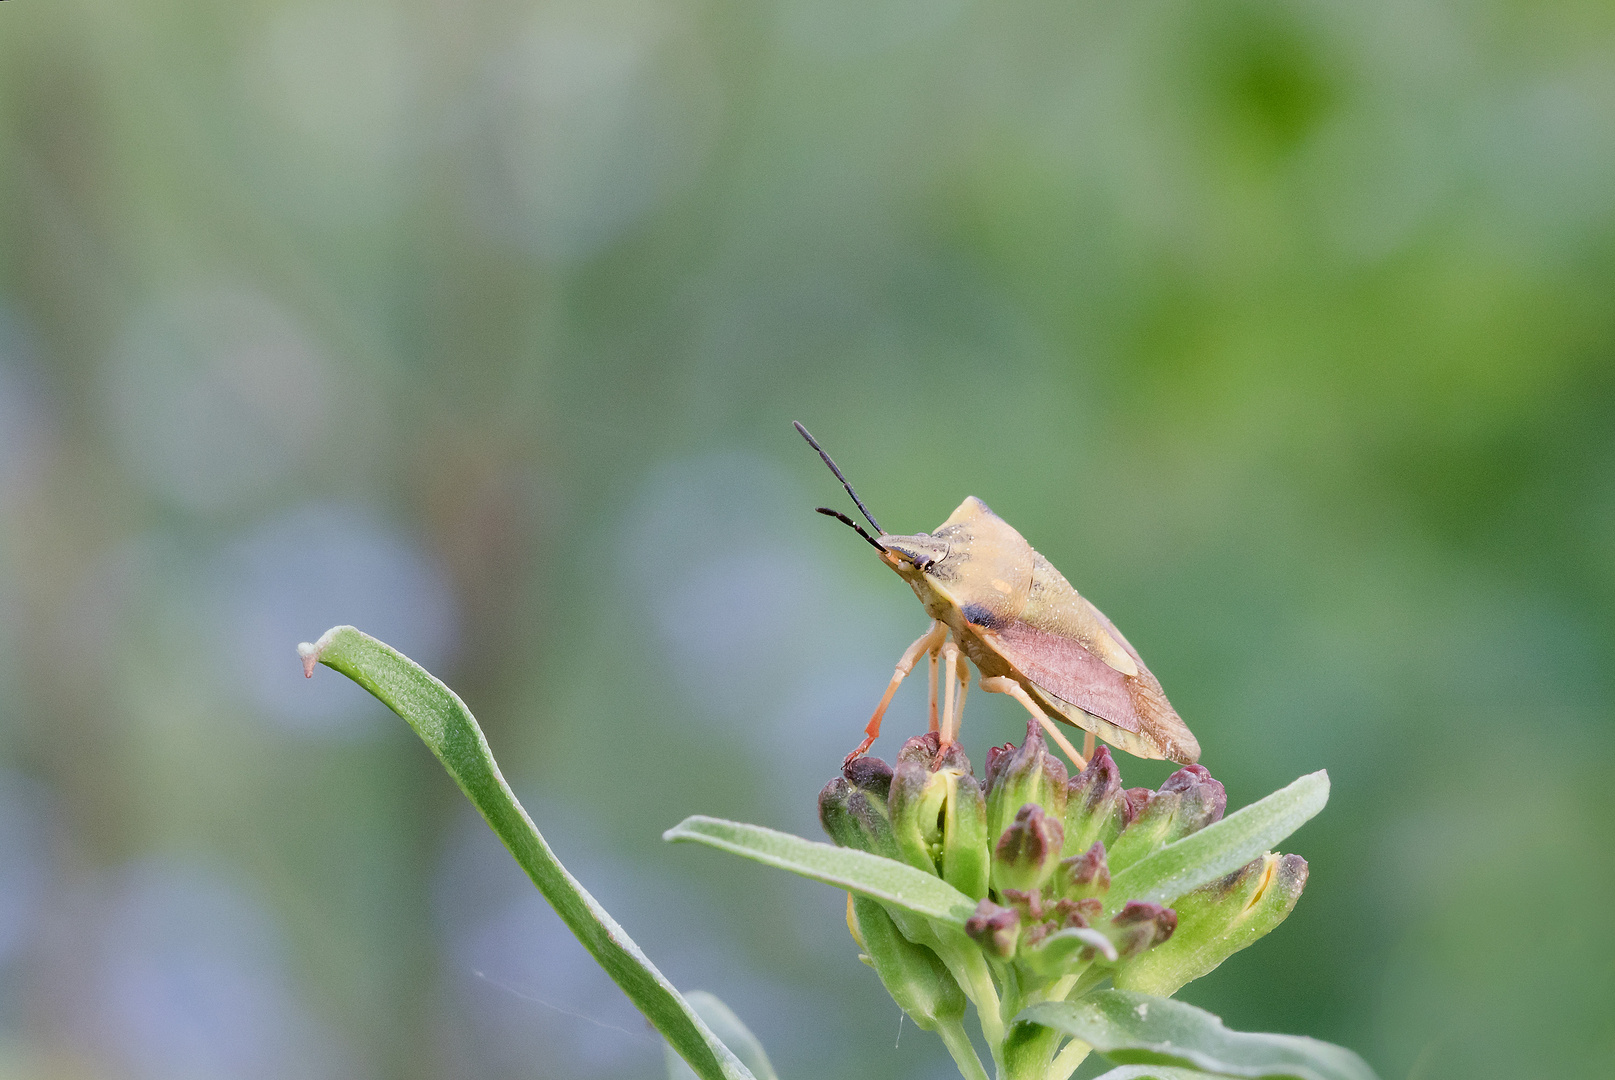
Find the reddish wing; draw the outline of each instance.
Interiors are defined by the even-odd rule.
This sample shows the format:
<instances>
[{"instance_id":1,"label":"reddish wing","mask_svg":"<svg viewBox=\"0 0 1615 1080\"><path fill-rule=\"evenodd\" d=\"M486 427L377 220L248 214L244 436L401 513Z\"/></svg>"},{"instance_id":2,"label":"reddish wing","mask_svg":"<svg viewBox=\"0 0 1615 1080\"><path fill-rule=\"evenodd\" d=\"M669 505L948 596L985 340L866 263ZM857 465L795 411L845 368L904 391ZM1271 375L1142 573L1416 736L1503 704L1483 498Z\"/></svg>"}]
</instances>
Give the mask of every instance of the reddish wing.
<instances>
[{"instance_id":1,"label":"reddish wing","mask_svg":"<svg viewBox=\"0 0 1615 1080\"><path fill-rule=\"evenodd\" d=\"M1019 619L997 629L978 628L977 633L1043 693L1100 718L1124 732L1141 737L1145 745L1171 760L1188 763L1199 759L1198 743L1168 702L1158 681L1114 626L1094 609L1111 633L1133 657L1140 674L1132 678L1106 664L1077 641L1039 629ZM1138 754L1133 747L1121 747Z\"/></svg>"}]
</instances>

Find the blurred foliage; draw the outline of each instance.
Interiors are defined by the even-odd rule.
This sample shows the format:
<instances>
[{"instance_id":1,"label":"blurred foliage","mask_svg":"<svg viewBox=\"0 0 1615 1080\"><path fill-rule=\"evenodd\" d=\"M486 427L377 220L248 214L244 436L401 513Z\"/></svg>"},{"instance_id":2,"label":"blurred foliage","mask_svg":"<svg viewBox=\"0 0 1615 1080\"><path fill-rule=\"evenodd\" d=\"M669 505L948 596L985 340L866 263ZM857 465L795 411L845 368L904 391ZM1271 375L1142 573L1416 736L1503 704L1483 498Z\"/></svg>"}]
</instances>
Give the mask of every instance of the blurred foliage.
<instances>
[{"instance_id":1,"label":"blurred foliage","mask_svg":"<svg viewBox=\"0 0 1615 1080\"><path fill-rule=\"evenodd\" d=\"M1296 837L1313 875L1291 920L1185 995L1241 1029L1304 1032L1359 1049L1388 1080L1596 1075L1615 1055L1611 800L1615 557L1615 7L1590 1L968 3L964 0L433 2L429 0L10 0L0 15L0 1075L21 1077L602 1077L655 1075L658 1046L521 880L404 728L339 679L302 681L291 646L339 621L364 625L460 689L560 853L680 986L708 986L736 1006L787 1076L947 1076L941 1048L909 1036L847 939L833 895L659 843L661 829L696 811L813 833L813 803L924 616L854 538L810 511L843 496L787 422L807 422L890 528L932 528L967 494L981 495L1117 622L1151 663L1237 806L1321 766L1335 779L1330 810ZM1013 704L972 694L964 735L971 755L1017 734ZM889 717L884 753L922 722L924 690L906 687Z\"/></svg>"}]
</instances>

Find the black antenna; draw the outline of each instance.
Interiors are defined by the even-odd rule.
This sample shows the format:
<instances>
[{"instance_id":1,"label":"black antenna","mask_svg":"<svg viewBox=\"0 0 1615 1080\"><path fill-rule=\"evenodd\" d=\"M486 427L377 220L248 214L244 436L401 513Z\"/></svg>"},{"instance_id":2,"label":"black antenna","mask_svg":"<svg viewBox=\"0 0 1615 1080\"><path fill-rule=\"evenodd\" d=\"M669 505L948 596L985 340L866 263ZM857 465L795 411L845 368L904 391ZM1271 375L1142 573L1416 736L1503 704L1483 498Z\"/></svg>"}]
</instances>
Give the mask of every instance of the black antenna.
<instances>
[{"instance_id":1,"label":"black antenna","mask_svg":"<svg viewBox=\"0 0 1615 1080\"><path fill-rule=\"evenodd\" d=\"M793 420L794 427L820 456L834 474L839 479L857 507L878 533L885 533L858 497L852 486L834 462L802 424ZM820 512L835 513L820 508ZM856 524L843 517L850 524ZM864 534L866 539L873 540Z\"/></svg>"},{"instance_id":2,"label":"black antenna","mask_svg":"<svg viewBox=\"0 0 1615 1080\"><path fill-rule=\"evenodd\" d=\"M854 529L857 533L883 554L889 550L879 543L875 538L871 536L855 521L840 511L824 507L818 507L816 512L833 517Z\"/></svg>"}]
</instances>

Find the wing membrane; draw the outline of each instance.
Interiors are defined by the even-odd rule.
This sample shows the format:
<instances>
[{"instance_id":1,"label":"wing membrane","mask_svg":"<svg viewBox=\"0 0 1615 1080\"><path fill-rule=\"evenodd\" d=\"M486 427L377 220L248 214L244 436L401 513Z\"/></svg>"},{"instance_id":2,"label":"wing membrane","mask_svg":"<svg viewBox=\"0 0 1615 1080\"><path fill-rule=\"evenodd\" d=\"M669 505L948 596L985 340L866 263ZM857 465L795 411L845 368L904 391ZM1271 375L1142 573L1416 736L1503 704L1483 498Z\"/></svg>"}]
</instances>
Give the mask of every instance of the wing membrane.
<instances>
[{"instance_id":1,"label":"wing membrane","mask_svg":"<svg viewBox=\"0 0 1615 1080\"><path fill-rule=\"evenodd\" d=\"M1131 644L1097 608L1080 596L1048 561L1037 554L1033 587L1023 616L998 627L978 629L978 634L1068 721L1098 734L1134 755L1191 763L1199 759L1199 744L1168 701L1160 685Z\"/></svg>"}]
</instances>

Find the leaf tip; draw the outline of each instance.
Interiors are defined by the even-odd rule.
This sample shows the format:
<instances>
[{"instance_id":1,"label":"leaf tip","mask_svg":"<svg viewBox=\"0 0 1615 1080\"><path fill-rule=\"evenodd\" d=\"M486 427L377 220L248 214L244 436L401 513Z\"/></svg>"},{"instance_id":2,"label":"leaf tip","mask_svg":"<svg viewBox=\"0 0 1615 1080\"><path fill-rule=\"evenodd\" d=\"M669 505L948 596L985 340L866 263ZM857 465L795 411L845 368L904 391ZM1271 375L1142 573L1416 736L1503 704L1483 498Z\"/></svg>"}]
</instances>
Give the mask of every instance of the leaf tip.
<instances>
[{"instance_id":1,"label":"leaf tip","mask_svg":"<svg viewBox=\"0 0 1615 1080\"><path fill-rule=\"evenodd\" d=\"M1309 776L1315 779L1324 801L1326 803L1332 786L1327 769L1320 769Z\"/></svg>"},{"instance_id":2,"label":"leaf tip","mask_svg":"<svg viewBox=\"0 0 1615 1080\"><path fill-rule=\"evenodd\" d=\"M679 823L665 830L662 835L662 839L667 842L676 842L690 838L690 825L699 815L688 817Z\"/></svg>"},{"instance_id":3,"label":"leaf tip","mask_svg":"<svg viewBox=\"0 0 1615 1080\"><path fill-rule=\"evenodd\" d=\"M301 660L304 672L306 678L311 678L315 667L320 661L323 653L330 643L333 637L338 631L350 628L345 626L337 626L329 629L315 642L302 642L297 645L297 654Z\"/></svg>"}]
</instances>

